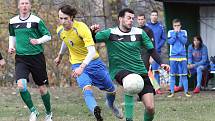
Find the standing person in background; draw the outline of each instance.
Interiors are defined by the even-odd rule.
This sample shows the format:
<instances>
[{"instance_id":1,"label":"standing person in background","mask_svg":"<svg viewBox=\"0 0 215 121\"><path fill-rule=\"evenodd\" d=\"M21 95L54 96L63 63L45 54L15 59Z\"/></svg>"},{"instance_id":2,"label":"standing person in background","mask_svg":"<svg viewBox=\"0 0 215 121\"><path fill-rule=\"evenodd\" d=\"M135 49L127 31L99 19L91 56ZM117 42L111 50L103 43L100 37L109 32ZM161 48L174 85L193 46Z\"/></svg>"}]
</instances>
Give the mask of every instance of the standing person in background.
<instances>
[{"instance_id":1,"label":"standing person in background","mask_svg":"<svg viewBox=\"0 0 215 121\"><path fill-rule=\"evenodd\" d=\"M38 117L39 113L34 105L29 92L27 88L27 82L30 72L32 76L35 83L38 87L43 102L46 110L46 114L45 121L52 121L52 116L50 99L50 95L47 89L48 79L46 69L46 64L44 54L43 55L44 50L42 44L52 39L51 38L50 33L45 25L44 21L40 18L36 16L31 13L31 0L18 0L18 4L19 14L11 19L9 25L9 47L8 52L11 54L16 53L15 58L15 66L16 82L22 98L25 103L29 109L31 113L29 121L36 121L37 117Z\"/></svg>"},{"instance_id":2,"label":"standing person in background","mask_svg":"<svg viewBox=\"0 0 215 121\"><path fill-rule=\"evenodd\" d=\"M142 13L137 16L138 27L144 30L152 42L154 46L154 35L152 30L147 26L146 26L145 22L146 24L146 18L144 13ZM142 58L144 61L145 66L146 64L146 69L149 71L150 64L149 59L150 59L150 55L148 54L146 49L144 48L143 47L142 54ZM158 83L154 77L153 78L153 80L150 79L151 82L155 90L156 94L163 94L163 92L161 92L160 87ZM155 75L150 74L150 76L154 76Z\"/></svg>"},{"instance_id":3,"label":"standing person in background","mask_svg":"<svg viewBox=\"0 0 215 121\"><path fill-rule=\"evenodd\" d=\"M5 61L2 56L0 52L0 66L2 67L5 63Z\"/></svg>"},{"instance_id":4,"label":"standing person in background","mask_svg":"<svg viewBox=\"0 0 215 121\"><path fill-rule=\"evenodd\" d=\"M62 59L64 52L68 48L70 56L70 60L72 72L72 76L76 79L79 86L83 92L84 99L86 104L88 108L94 115L97 121L103 121L103 117L101 115L101 109L98 105L93 94L93 86L97 87L101 90L106 91L106 104L111 110L117 118L121 119L123 118L123 114L121 110L119 110L115 103L116 88L113 83L106 68L106 67L100 58L98 53L95 48L95 44L93 40L92 35L90 30L85 23L81 22L75 20L75 15L77 14L77 10L73 8L69 5L65 5L60 7L58 13L60 25L57 29L57 33L59 38L63 41L60 51L55 61L56 65L59 65Z\"/></svg>"},{"instance_id":5,"label":"standing person in background","mask_svg":"<svg viewBox=\"0 0 215 121\"><path fill-rule=\"evenodd\" d=\"M194 90L193 89L193 93L198 93L200 92L202 77L203 71L207 69L209 65L208 52L207 47L204 45L200 36L197 36L193 37L193 39L192 44L189 45L188 50L188 69L190 70L191 74L197 73L197 84Z\"/></svg>"},{"instance_id":6,"label":"standing person in background","mask_svg":"<svg viewBox=\"0 0 215 121\"><path fill-rule=\"evenodd\" d=\"M157 10L153 10L151 13L150 17L150 21L148 22L147 22L146 26L147 26L152 29L154 35L155 47L156 50L158 54L161 54L161 49L164 45L166 40L166 36L164 27L158 20L158 12ZM152 64L152 70L154 71L154 75L159 84L160 84L160 78L158 68L159 70L159 64L158 64L154 61Z\"/></svg>"},{"instance_id":7,"label":"standing person in background","mask_svg":"<svg viewBox=\"0 0 215 121\"><path fill-rule=\"evenodd\" d=\"M179 19L175 19L172 21L173 29L174 30L169 30L168 33L168 43L170 46L170 59L169 57L170 65L170 91L171 91L168 97L173 97L174 95L175 78L175 76L179 75L183 85L184 89L185 96L190 97L192 96L188 93L188 87L187 70L187 65L186 50L185 45L187 41L187 31L185 30L181 30L181 23Z\"/></svg>"}]
</instances>

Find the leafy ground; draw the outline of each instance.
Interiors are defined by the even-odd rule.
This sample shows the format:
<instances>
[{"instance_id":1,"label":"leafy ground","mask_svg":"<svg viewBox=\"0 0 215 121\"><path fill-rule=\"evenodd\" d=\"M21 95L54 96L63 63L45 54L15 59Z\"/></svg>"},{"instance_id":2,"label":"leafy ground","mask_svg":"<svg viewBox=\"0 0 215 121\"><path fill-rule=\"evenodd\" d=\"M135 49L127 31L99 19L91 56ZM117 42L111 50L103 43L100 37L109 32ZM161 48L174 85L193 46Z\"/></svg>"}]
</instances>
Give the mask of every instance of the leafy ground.
<instances>
[{"instance_id":1,"label":"leafy ground","mask_svg":"<svg viewBox=\"0 0 215 121\"><path fill-rule=\"evenodd\" d=\"M183 93L177 93L174 98L166 98L166 95L155 95L156 109L156 113L154 121L215 121L215 114L214 116L215 108L215 92L209 91L202 91L200 94L192 96L191 98L184 97ZM54 121L95 121L94 117L88 111L86 107L82 98L81 91L76 87L69 88L50 88L51 92L52 100L52 104L54 116ZM16 88L2 87L0 89L0 121L27 121L28 119L29 113L26 107L23 103L20 96L16 94ZM98 103L102 108L102 113L105 121L118 121L118 119L114 117L107 107L105 106L104 101L104 94L99 91L95 89L95 93ZM41 98L40 98L39 94L35 88L30 89L32 96L34 102L40 112L39 121L44 121L44 109ZM135 105L135 121L142 121L143 113L143 108L142 104L137 102ZM120 106L123 107L122 98L123 97L118 94L122 93L122 89L119 88L117 97L117 101Z\"/></svg>"}]
</instances>

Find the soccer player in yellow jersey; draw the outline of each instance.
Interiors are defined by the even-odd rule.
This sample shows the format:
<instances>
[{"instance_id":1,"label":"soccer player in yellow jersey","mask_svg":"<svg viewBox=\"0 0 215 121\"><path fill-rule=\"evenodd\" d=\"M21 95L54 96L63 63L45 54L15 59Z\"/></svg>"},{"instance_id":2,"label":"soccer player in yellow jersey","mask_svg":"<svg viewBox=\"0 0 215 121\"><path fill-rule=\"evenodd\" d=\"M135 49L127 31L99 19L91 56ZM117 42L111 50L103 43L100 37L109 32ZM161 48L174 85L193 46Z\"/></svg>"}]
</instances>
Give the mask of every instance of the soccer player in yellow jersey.
<instances>
[{"instance_id":1,"label":"soccer player in yellow jersey","mask_svg":"<svg viewBox=\"0 0 215 121\"><path fill-rule=\"evenodd\" d=\"M59 8L59 21L61 25L57 29L57 33L60 39L63 40L61 48L59 53L55 61L56 65L60 64L63 54L67 48L69 50L71 67L72 71L72 76L75 77L79 86L83 91L84 99L86 104L89 109L95 116L98 121L103 121L101 114L101 109L97 104L95 99L93 95L92 86L95 86L102 90L106 91L106 101L107 105L118 118L122 119L123 115L121 111L114 104L115 97L115 93L116 89L110 77L105 65L99 57L99 55L96 51L94 42L90 30L85 23L74 20L75 16L77 13L76 9L73 8L69 5L65 5Z\"/></svg>"}]
</instances>

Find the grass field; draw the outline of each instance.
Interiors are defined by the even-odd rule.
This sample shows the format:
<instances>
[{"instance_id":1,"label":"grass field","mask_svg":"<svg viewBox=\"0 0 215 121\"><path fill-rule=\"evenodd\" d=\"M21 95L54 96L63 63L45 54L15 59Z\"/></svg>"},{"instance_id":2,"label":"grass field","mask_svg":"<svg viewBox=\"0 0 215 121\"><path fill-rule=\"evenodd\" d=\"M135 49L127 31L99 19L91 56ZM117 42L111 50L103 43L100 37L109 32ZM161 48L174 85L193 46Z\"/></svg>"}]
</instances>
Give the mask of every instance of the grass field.
<instances>
[{"instance_id":1,"label":"grass field","mask_svg":"<svg viewBox=\"0 0 215 121\"><path fill-rule=\"evenodd\" d=\"M190 98L184 97L183 93L177 93L174 98L166 98L166 95L156 95L155 97L156 113L154 121L215 121L215 92L204 91L197 95L195 95ZM95 121L94 116L90 114L83 101L81 92L76 86L71 88L50 88L52 105L54 116L54 121ZM16 88L2 87L0 89L0 121L28 121L29 114L28 110L22 101L20 96L16 94ZM104 94L99 91L95 89L94 91L99 105L102 107L102 114L104 118L104 121L118 121L118 119L114 117L110 111L105 105ZM34 102L40 112L39 121L44 121L44 109L42 101L39 94L36 89L30 89L32 96ZM142 104L137 102L135 105L135 116L134 121L142 121L143 115L143 108ZM123 97L119 95L122 93L122 89L120 87L118 90L117 101L120 106L123 107L122 98Z\"/></svg>"}]
</instances>

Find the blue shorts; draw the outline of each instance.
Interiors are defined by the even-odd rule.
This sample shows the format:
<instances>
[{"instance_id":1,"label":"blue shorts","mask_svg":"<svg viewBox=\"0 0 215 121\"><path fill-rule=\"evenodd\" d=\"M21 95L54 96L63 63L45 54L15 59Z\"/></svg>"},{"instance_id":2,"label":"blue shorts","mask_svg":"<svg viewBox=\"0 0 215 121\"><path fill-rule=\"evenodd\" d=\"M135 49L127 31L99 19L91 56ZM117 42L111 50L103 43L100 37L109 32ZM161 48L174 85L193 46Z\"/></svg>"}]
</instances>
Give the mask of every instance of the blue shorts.
<instances>
[{"instance_id":1,"label":"blue shorts","mask_svg":"<svg viewBox=\"0 0 215 121\"><path fill-rule=\"evenodd\" d=\"M88 85L92 85L97 87L101 90L105 90L109 92L113 92L115 91L115 87L112 81L105 65L99 57L98 59L92 60L85 68L82 74L78 77L76 79L80 88L82 89L86 86ZM73 70L79 67L81 65L79 64L73 64L71 67L72 71Z\"/></svg>"},{"instance_id":2,"label":"blue shorts","mask_svg":"<svg viewBox=\"0 0 215 121\"><path fill-rule=\"evenodd\" d=\"M170 75L180 75L178 76L183 75L187 75L187 61L186 60L180 61L176 61L170 60Z\"/></svg>"}]
</instances>

